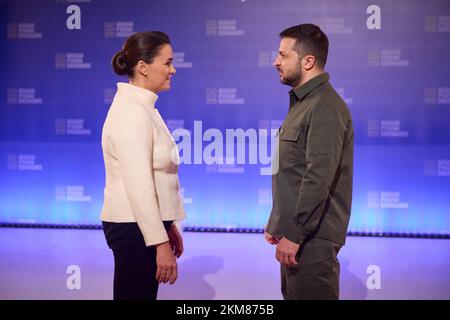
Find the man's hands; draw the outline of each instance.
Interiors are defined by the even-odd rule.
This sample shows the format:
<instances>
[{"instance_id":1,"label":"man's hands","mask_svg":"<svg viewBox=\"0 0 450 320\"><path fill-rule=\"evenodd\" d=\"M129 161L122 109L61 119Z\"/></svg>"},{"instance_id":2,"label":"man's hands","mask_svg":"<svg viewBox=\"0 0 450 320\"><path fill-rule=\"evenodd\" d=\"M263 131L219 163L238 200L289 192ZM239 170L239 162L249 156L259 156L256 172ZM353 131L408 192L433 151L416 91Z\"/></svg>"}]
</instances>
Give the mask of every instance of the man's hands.
<instances>
[{"instance_id":1,"label":"man's hands","mask_svg":"<svg viewBox=\"0 0 450 320\"><path fill-rule=\"evenodd\" d=\"M296 265L297 265L296 256L296 254L300 246L300 245L293 242L292 242L284 237L279 240L276 250L276 258L280 263L284 264L288 267L292 267Z\"/></svg>"},{"instance_id":2,"label":"man's hands","mask_svg":"<svg viewBox=\"0 0 450 320\"><path fill-rule=\"evenodd\" d=\"M276 258L280 263L284 264L288 267L292 267L298 264L295 258L298 251L300 245L293 242L283 237L273 236L267 232L265 226L264 231L264 235L267 242L272 245L277 245L276 252Z\"/></svg>"},{"instance_id":3,"label":"man's hands","mask_svg":"<svg viewBox=\"0 0 450 320\"><path fill-rule=\"evenodd\" d=\"M280 237L273 236L271 235L266 231L264 231L264 235L267 242L272 245L275 245L279 243Z\"/></svg>"}]
</instances>

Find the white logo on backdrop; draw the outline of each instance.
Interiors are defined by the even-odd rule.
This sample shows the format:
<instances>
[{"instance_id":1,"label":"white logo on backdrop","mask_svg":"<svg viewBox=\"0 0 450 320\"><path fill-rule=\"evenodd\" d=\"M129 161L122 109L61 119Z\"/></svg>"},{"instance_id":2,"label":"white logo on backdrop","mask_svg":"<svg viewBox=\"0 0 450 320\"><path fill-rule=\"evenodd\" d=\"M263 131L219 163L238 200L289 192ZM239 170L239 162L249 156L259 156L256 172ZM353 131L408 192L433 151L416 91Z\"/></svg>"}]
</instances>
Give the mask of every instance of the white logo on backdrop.
<instances>
[{"instance_id":1,"label":"white logo on backdrop","mask_svg":"<svg viewBox=\"0 0 450 320\"><path fill-rule=\"evenodd\" d=\"M366 13L371 15L367 18L366 22L366 25L369 30L380 30L381 28L381 8L377 5L371 5L367 7Z\"/></svg>"},{"instance_id":2,"label":"white logo on backdrop","mask_svg":"<svg viewBox=\"0 0 450 320\"><path fill-rule=\"evenodd\" d=\"M227 104L240 105L245 104L245 98L239 98L237 94L237 88L206 88L206 104L210 104L221 105Z\"/></svg>"},{"instance_id":3,"label":"white logo on backdrop","mask_svg":"<svg viewBox=\"0 0 450 320\"><path fill-rule=\"evenodd\" d=\"M34 154L8 154L7 159L7 166L8 170L29 171L42 171L43 169L43 165L41 164L36 163L36 155Z\"/></svg>"},{"instance_id":4,"label":"white logo on backdrop","mask_svg":"<svg viewBox=\"0 0 450 320\"><path fill-rule=\"evenodd\" d=\"M43 36L41 32L37 32L35 31L36 27L36 23L9 23L7 26L7 39L41 39Z\"/></svg>"},{"instance_id":5,"label":"white logo on backdrop","mask_svg":"<svg viewBox=\"0 0 450 320\"><path fill-rule=\"evenodd\" d=\"M450 87L425 87L424 92L424 103L427 104L450 104Z\"/></svg>"},{"instance_id":6,"label":"white logo on backdrop","mask_svg":"<svg viewBox=\"0 0 450 320\"><path fill-rule=\"evenodd\" d=\"M69 265L66 269L66 274L70 275L66 278L66 288L70 290L81 290L81 268L77 265Z\"/></svg>"},{"instance_id":7,"label":"white logo on backdrop","mask_svg":"<svg viewBox=\"0 0 450 320\"><path fill-rule=\"evenodd\" d=\"M424 175L427 176L450 177L450 159L428 159L424 161Z\"/></svg>"},{"instance_id":8,"label":"white logo on backdrop","mask_svg":"<svg viewBox=\"0 0 450 320\"><path fill-rule=\"evenodd\" d=\"M57 201L80 202L91 202L92 198L88 195L85 195L85 187L82 185L57 185L55 188L55 200Z\"/></svg>"},{"instance_id":9,"label":"white logo on backdrop","mask_svg":"<svg viewBox=\"0 0 450 320\"><path fill-rule=\"evenodd\" d=\"M373 137L396 138L404 138L409 137L409 132L401 129L401 120L368 120L368 137Z\"/></svg>"},{"instance_id":10,"label":"white logo on backdrop","mask_svg":"<svg viewBox=\"0 0 450 320\"><path fill-rule=\"evenodd\" d=\"M66 25L67 29L72 30L80 30L81 28L81 9L79 6L75 5L71 5L67 7L66 12L69 16L66 21Z\"/></svg>"},{"instance_id":11,"label":"white logo on backdrop","mask_svg":"<svg viewBox=\"0 0 450 320\"><path fill-rule=\"evenodd\" d=\"M425 32L430 33L434 33L436 32L441 33L446 32L450 32L450 16L426 16L425 19Z\"/></svg>"},{"instance_id":12,"label":"white logo on backdrop","mask_svg":"<svg viewBox=\"0 0 450 320\"><path fill-rule=\"evenodd\" d=\"M7 103L10 104L42 104L44 99L36 97L36 89L34 88L8 88L7 91Z\"/></svg>"},{"instance_id":13,"label":"white logo on backdrop","mask_svg":"<svg viewBox=\"0 0 450 320\"><path fill-rule=\"evenodd\" d=\"M77 53L55 53L55 68L58 69L91 69L92 67L91 63L87 62L84 61L85 58L84 53L80 52L75 52Z\"/></svg>"},{"instance_id":14,"label":"white logo on backdrop","mask_svg":"<svg viewBox=\"0 0 450 320\"><path fill-rule=\"evenodd\" d=\"M91 135L91 129L86 129L84 126L85 120L83 119L56 119L55 122L55 134L60 135Z\"/></svg>"},{"instance_id":15,"label":"white logo on backdrop","mask_svg":"<svg viewBox=\"0 0 450 320\"><path fill-rule=\"evenodd\" d=\"M381 191L368 191L367 206L370 209L408 209L409 207L408 202L401 202L401 192Z\"/></svg>"},{"instance_id":16,"label":"white logo on backdrop","mask_svg":"<svg viewBox=\"0 0 450 320\"><path fill-rule=\"evenodd\" d=\"M381 268L377 265L369 265L366 270L366 273L370 275L367 279L366 284L366 285L369 290L373 290L375 289L380 290L381 288Z\"/></svg>"}]
</instances>

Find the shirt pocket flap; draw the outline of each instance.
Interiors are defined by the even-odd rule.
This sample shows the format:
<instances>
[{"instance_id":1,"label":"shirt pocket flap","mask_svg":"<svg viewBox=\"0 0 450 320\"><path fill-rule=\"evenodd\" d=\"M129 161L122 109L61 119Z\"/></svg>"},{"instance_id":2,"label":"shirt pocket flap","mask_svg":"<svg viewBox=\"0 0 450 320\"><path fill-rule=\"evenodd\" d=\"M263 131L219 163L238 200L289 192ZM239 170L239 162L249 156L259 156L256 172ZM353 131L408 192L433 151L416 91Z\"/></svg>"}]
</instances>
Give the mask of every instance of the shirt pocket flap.
<instances>
[{"instance_id":1,"label":"shirt pocket flap","mask_svg":"<svg viewBox=\"0 0 450 320\"><path fill-rule=\"evenodd\" d=\"M292 128L287 127L283 128L280 128L279 133L279 139L282 140L288 141L292 141L296 142L297 141L302 130L302 128Z\"/></svg>"}]
</instances>

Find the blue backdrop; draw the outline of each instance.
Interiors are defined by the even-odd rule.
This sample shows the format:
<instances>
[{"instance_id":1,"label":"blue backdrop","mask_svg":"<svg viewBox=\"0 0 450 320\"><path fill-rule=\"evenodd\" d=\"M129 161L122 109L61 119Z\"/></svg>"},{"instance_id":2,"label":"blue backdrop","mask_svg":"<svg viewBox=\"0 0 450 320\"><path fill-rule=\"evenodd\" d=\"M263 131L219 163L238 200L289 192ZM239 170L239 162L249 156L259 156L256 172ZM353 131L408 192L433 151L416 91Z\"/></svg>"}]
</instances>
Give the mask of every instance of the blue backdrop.
<instances>
[{"instance_id":1,"label":"blue backdrop","mask_svg":"<svg viewBox=\"0 0 450 320\"><path fill-rule=\"evenodd\" d=\"M354 199L350 231L450 233L450 22L450 3L446 0L399 0L393 1L333 0L214 0L156 0L152 1L84 0L3 1L0 6L0 222L68 224L99 224L99 215L103 199L104 171L100 141L102 125L115 92L116 82L127 80L114 75L110 66L111 57L121 46L127 36L136 31L159 30L168 33L172 41L177 71L171 91L161 94L157 105L170 130L185 128L194 142L195 123L202 126L201 134L214 127L225 136L226 129L256 130L278 128L288 111L288 87L282 86L272 65L279 43L278 32L289 26L309 22L317 24L329 35L330 47L327 69L331 76L331 82L347 102L353 114L355 129ZM266 163L250 163L248 154L246 164L207 164L203 156L199 164L183 162L180 168L180 177L187 216L184 226L263 228L271 209L271 176L260 174ZM237 159L225 153L222 158L233 162ZM248 152L253 145L248 139L245 144ZM211 143L204 140L203 149Z\"/></svg>"}]
</instances>

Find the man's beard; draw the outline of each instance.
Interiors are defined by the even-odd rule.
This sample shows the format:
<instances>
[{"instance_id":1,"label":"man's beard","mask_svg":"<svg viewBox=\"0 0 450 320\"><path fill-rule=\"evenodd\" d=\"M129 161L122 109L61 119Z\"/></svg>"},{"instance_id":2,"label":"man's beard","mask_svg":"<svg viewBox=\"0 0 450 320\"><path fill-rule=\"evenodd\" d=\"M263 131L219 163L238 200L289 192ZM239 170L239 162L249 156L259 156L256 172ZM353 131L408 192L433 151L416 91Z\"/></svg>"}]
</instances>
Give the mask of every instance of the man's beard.
<instances>
[{"instance_id":1,"label":"man's beard","mask_svg":"<svg viewBox=\"0 0 450 320\"><path fill-rule=\"evenodd\" d=\"M300 64L300 60L296 65L295 67L295 71L290 74L285 75L284 77L280 79L281 83L292 87L297 87L301 82L302 77L302 73Z\"/></svg>"}]
</instances>

